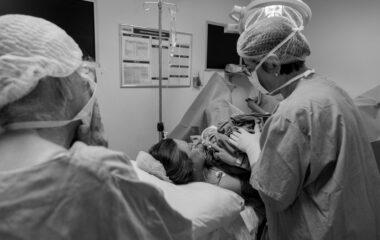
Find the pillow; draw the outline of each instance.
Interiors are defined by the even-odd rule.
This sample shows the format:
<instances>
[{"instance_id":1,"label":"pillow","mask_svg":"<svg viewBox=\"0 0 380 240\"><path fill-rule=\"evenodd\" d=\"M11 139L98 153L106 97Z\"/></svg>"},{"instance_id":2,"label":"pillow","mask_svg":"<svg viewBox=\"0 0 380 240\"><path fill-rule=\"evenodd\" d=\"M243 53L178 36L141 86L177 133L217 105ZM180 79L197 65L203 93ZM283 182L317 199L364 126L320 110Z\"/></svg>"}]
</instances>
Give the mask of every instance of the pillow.
<instances>
[{"instance_id":1,"label":"pillow","mask_svg":"<svg viewBox=\"0 0 380 240\"><path fill-rule=\"evenodd\" d=\"M172 182L169 178L166 173L166 171L162 163L157 160L151 155L148 153L141 151L140 151L136 159L136 163L138 168L148 173L157 177L162 180L173 183Z\"/></svg>"},{"instance_id":2,"label":"pillow","mask_svg":"<svg viewBox=\"0 0 380 240\"><path fill-rule=\"evenodd\" d=\"M164 181L144 171L137 167L136 161L131 161L134 167L140 180L151 184L162 190L167 201L171 206L185 217L191 220L193 224L193 234L194 238L204 235L218 228L227 226L235 220L239 216L241 211L244 207L244 200L237 194L229 190L225 189L203 182L196 182L180 185L175 185L169 182ZM148 153L143 154L139 154L140 157L144 156Z\"/></svg>"}]
</instances>

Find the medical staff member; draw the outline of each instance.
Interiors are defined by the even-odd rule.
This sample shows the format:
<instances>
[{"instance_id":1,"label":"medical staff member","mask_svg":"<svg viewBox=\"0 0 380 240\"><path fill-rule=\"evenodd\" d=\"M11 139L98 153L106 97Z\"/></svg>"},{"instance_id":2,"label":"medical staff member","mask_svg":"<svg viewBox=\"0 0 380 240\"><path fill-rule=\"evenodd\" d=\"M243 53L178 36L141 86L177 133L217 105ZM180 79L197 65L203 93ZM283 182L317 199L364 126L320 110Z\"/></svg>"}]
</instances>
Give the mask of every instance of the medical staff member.
<instances>
[{"instance_id":1,"label":"medical staff member","mask_svg":"<svg viewBox=\"0 0 380 240\"><path fill-rule=\"evenodd\" d=\"M357 109L348 94L329 79L316 73L304 64L306 57L310 55L310 48L305 36L301 33L302 27L297 27L287 17L278 16L263 19L249 26L240 36L237 45L238 52L263 88L273 95L279 93L285 98L279 104L271 117L267 121L261 134L250 134L242 129L232 134L230 141L248 154L252 169L250 182L254 188L258 190L265 204L267 214L269 239L274 240L316 239L321 240L380 239L380 177L373 153Z\"/></svg>"},{"instance_id":2,"label":"medical staff member","mask_svg":"<svg viewBox=\"0 0 380 240\"><path fill-rule=\"evenodd\" d=\"M191 239L191 223L168 205L160 191L138 180L137 176L125 154L109 150L101 146L90 146L86 144L97 145L107 144L102 138L100 116L95 104L95 82L82 60L82 52L73 39L57 26L43 19L24 15L5 15L0 17L0 202L0 239L13 240L36 239L41 240L64 239L70 240L167 239Z\"/></svg>"}]
</instances>

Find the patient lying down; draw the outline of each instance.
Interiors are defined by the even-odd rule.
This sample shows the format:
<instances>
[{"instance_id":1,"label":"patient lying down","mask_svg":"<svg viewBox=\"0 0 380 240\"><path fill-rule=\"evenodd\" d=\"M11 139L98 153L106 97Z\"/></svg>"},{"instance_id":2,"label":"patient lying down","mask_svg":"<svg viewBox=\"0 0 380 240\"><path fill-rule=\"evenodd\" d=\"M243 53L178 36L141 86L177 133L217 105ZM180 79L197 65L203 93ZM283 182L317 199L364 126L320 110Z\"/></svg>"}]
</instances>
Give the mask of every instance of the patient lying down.
<instances>
[{"instance_id":1,"label":"patient lying down","mask_svg":"<svg viewBox=\"0 0 380 240\"><path fill-rule=\"evenodd\" d=\"M204 151L202 145L198 144L188 143L182 140L169 138L161 141L152 146L149 151L151 156L162 164L165 170L167 177L175 184L183 184L195 181L207 182L233 191L245 198L255 197L256 192L250 185L247 178L231 175L226 173L219 168L215 166L210 165L206 151Z\"/></svg>"},{"instance_id":2,"label":"patient lying down","mask_svg":"<svg viewBox=\"0 0 380 240\"><path fill-rule=\"evenodd\" d=\"M149 172L163 180L176 184L185 184L191 182L206 182L235 192L243 197L246 203L253 206L260 219L260 223L265 226L265 210L264 205L258 193L249 183L251 172L248 159L246 154L228 144L229 133L237 129L234 127L243 127L247 130L251 131L257 122L256 115L254 121L252 115L247 114L231 117L231 121L221 124L217 127L213 127L207 128L203 131L201 136L190 143L182 140L169 138L162 140L151 147L148 154L149 161L142 162L137 156L137 165L144 170L150 168Z\"/></svg>"},{"instance_id":3,"label":"patient lying down","mask_svg":"<svg viewBox=\"0 0 380 240\"><path fill-rule=\"evenodd\" d=\"M175 184L183 184L195 181L200 181L210 183L235 192L240 195L246 200L261 201L257 191L253 189L249 183L250 173L250 167L246 154L229 144L228 139L229 133L236 129L236 127L243 127L248 130L252 130L258 121L258 114L242 114L231 117L229 121L222 123L217 127L212 127L204 130L201 137L190 143L181 140L168 138L161 141L152 146L149 151L150 155L156 160L161 163L169 180Z\"/></svg>"},{"instance_id":4,"label":"patient lying down","mask_svg":"<svg viewBox=\"0 0 380 240\"><path fill-rule=\"evenodd\" d=\"M215 168L209 167L206 164L206 154L197 146L192 143L188 143L182 140L169 138L161 141L150 148L149 153L164 166L168 178L175 184L183 184L195 181L201 181L211 183L231 190L241 195L240 183L238 178L230 176Z\"/></svg>"}]
</instances>

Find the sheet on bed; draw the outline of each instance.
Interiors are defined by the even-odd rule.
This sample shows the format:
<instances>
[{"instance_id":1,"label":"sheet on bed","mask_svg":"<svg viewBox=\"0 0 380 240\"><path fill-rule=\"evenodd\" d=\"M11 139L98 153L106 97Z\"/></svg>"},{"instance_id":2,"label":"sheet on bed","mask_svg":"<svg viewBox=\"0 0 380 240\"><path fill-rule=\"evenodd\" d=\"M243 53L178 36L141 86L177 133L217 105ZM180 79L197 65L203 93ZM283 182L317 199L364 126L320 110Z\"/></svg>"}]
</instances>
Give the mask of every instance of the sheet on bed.
<instances>
[{"instance_id":1,"label":"sheet on bed","mask_svg":"<svg viewBox=\"0 0 380 240\"><path fill-rule=\"evenodd\" d=\"M207 183L197 182L181 185L175 185L171 183L163 181L152 175L138 168L134 160L132 161L138 176L143 181L152 184L163 191L166 200L171 206L185 217L191 220L193 224L193 235L194 239L253 239L255 230L248 229L241 215L242 212L245 208L244 201L240 196L233 192ZM249 218L254 219L258 217L252 212ZM243 237L244 235L251 238Z\"/></svg>"},{"instance_id":2,"label":"sheet on bed","mask_svg":"<svg viewBox=\"0 0 380 240\"><path fill-rule=\"evenodd\" d=\"M196 238L196 240L256 240L256 233L258 225L258 220L257 216L252 207L247 206L240 214L242 216L237 218L227 226L220 227L209 233Z\"/></svg>"}]
</instances>

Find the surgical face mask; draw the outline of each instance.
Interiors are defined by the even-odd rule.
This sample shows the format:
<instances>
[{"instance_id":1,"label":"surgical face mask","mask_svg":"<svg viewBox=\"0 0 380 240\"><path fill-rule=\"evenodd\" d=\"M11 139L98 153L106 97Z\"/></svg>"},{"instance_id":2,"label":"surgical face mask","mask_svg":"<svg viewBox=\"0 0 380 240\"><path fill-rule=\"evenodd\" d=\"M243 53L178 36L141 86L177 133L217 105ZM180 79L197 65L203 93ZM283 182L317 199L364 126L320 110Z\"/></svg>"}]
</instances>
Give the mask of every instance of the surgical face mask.
<instances>
[{"instance_id":1,"label":"surgical face mask","mask_svg":"<svg viewBox=\"0 0 380 240\"><path fill-rule=\"evenodd\" d=\"M92 117L92 113L95 101L96 89L96 85L95 83L93 93L91 97L85 106L78 113L75 117L70 120L66 120L56 121L57 120L49 121L29 121L12 123L2 127L5 130L13 130L32 129L51 128L55 128L65 126L73 122L80 120L83 123L81 124L90 125Z\"/></svg>"},{"instance_id":2,"label":"surgical face mask","mask_svg":"<svg viewBox=\"0 0 380 240\"><path fill-rule=\"evenodd\" d=\"M268 93L268 95L273 96L279 93L281 89L282 89L297 81L307 77L314 73L315 72L314 69L310 69L294 77L288 81L284 83L284 84L272 91Z\"/></svg>"},{"instance_id":3,"label":"surgical face mask","mask_svg":"<svg viewBox=\"0 0 380 240\"><path fill-rule=\"evenodd\" d=\"M251 75L249 76L248 77L249 81L253 84L253 86L257 89L262 93L264 94L268 94L269 92L265 89L266 88L262 86L258 78L257 71L255 70L249 74Z\"/></svg>"},{"instance_id":4,"label":"surgical face mask","mask_svg":"<svg viewBox=\"0 0 380 240\"><path fill-rule=\"evenodd\" d=\"M256 66L254 71L250 73L250 77L249 75L248 77L250 81L258 90L264 94L275 97L279 100L283 98L282 97L278 98L275 96L278 96L280 92L280 90L288 86L294 82L303 78L305 78L314 73L315 72L314 69L310 69L294 77L279 87L269 92L266 88L262 86L259 80L257 74L257 70L259 66L263 63L261 62Z\"/></svg>"},{"instance_id":5,"label":"surgical face mask","mask_svg":"<svg viewBox=\"0 0 380 240\"><path fill-rule=\"evenodd\" d=\"M248 70L246 67L244 72L247 74L248 78L255 88L259 90L262 93L268 95L269 93L269 92L260 82L257 73L257 71L263 63L267 58L267 56L257 63L252 62L247 64L250 65L255 65L255 67L253 71ZM248 61L250 61L249 59Z\"/></svg>"},{"instance_id":6,"label":"surgical face mask","mask_svg":"<svg viewBox=\"0 0 380 240\"><path fill-rule=\"evenodd\" d=\"M102 146L108 147L108 142L105 138L103 125L100 114L99 107L97 103L96 96L97 81L98 77L101 73L100 69L97 63L93 62L83 62L82 67L77 70L83 81L87 82L92 92L91 97L81 110L77 113L75 117L70 120L56 121L29 121L13 123L0 127L0 132L7 130L35 129L44 128L55 128L64 126L76 121L81 122L81 124L77 127L75 136L73 141L80 141L89 145Z\"/></svg>"}]
</instances>

